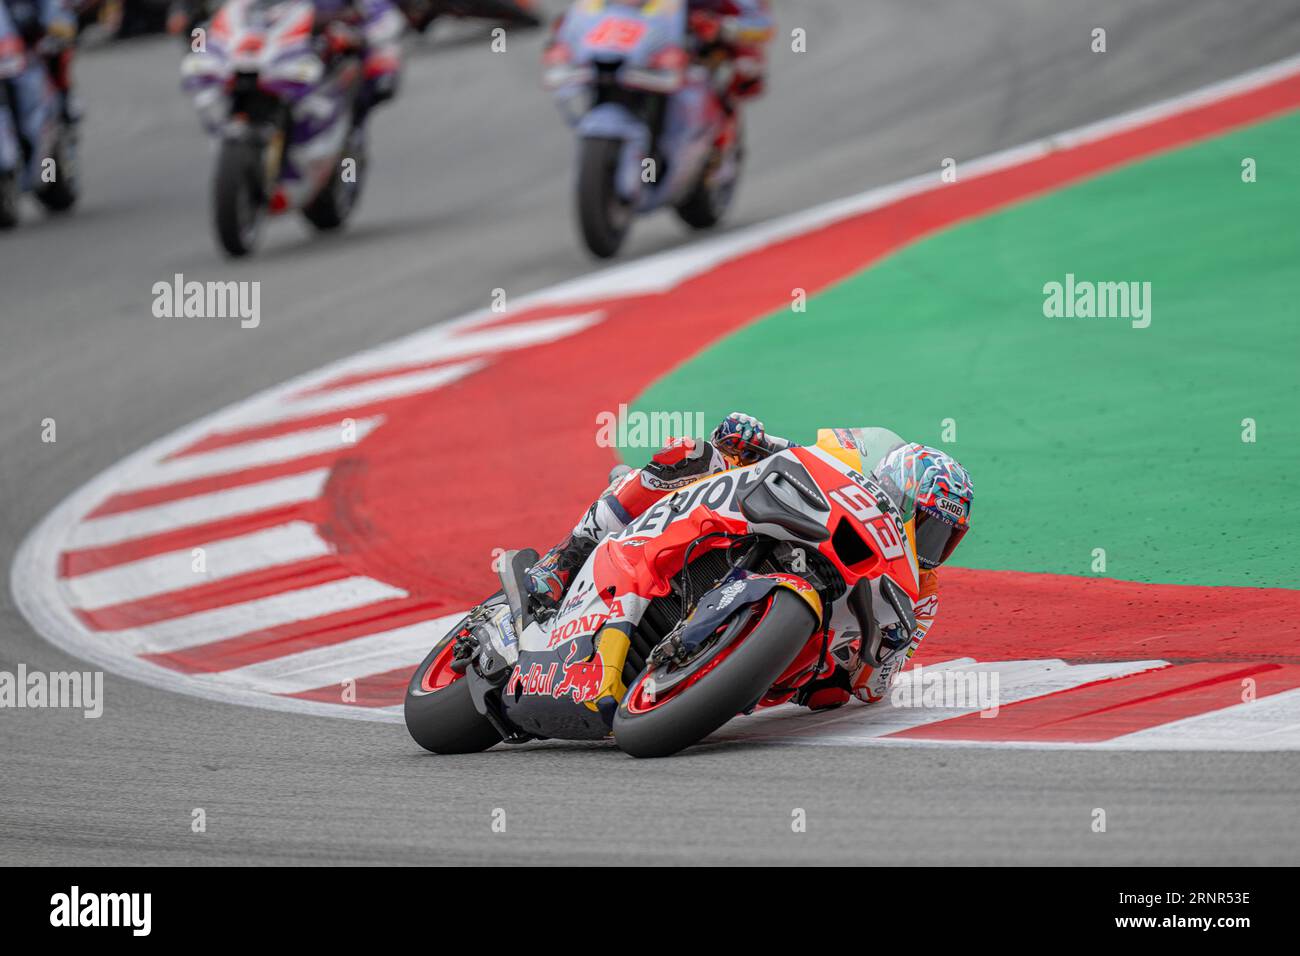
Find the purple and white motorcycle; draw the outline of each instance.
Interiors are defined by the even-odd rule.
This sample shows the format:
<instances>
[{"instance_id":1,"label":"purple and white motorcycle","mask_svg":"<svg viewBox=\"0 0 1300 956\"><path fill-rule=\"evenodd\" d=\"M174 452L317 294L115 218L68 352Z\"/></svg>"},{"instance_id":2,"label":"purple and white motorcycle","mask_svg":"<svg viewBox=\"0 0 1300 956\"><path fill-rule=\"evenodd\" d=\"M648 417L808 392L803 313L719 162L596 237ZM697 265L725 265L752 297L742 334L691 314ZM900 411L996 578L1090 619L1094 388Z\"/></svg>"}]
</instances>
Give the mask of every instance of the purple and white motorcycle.
<instances>
[{"instance_id":1,"label":"purple and white motorcycle","mask_svg":"<svg viewBox=\"0 0 1300 956\"><path fill-rule=\"evenodd\" d=\"M366 158L364 127L358 121L358 106L364 83L364 40L356 21L341 15L321 24L311 0L229 0L207 26L203 49L188 54L182 65L183 88L192 95L203 124L219 142L212 196L213 219L220 244L230 256L246 256L257 243L265 217L297 210L318 230L340 228L354 208L364 181Z\"/></svg>"},{"instance_id":2,"label":"purple and white motorcycle","mask_svg":"<svg viewBox=\"0 0 1300 956\"><path fill-rule=\"evenodd\" d=\"M558 27L543 57L543 81L578 134L577 216L586 245L598 258L616 255L635 216L670 205L692 229L716 226L730 204L744 160L739 121L727 112L718 91L727 85L725 58L710 58L688 27L686 0L581 0L572 6Z\"/></svg>"}]
</instances>

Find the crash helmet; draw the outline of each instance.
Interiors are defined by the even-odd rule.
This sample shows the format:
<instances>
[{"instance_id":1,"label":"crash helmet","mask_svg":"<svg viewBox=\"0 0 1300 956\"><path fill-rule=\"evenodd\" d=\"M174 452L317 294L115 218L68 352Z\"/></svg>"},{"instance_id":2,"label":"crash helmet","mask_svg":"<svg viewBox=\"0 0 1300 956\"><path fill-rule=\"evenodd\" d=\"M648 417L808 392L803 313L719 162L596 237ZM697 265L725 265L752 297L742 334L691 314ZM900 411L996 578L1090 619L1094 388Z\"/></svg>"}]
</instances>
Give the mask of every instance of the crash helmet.
<instances>
[{"instance_id":1,"label":"crash helmet","mask_svg":"<svg viewBox=\"0 0 1300 956\"><path fill-rule=\"evenodd\" d=\"M915 517L915 541L918 564L923 569L936 569L949 558L969 529L971 507L973 500L973 486L969 473L956 459L941 450L916 443L904 443L892 449L874 470L891 496L895 498L905 517Z\"/></svg>"}]
</instances>

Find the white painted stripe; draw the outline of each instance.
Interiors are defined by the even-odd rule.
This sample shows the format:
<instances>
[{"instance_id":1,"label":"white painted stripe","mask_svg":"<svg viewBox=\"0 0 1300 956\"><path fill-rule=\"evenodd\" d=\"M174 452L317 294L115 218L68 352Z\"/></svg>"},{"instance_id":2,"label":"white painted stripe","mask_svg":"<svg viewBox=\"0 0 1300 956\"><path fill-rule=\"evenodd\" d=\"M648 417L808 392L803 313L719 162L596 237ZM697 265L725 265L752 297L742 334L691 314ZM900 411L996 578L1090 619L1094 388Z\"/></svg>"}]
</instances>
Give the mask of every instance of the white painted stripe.
<instances>
[{"instance_id":1,"label":"white painted stripe","mask_svg":"<svg viewBox=\"0 0 1300 956\"><path fill-rule=\"evenodd\" d=\"M431 620L257 663L217 674L204 675L205 679L270 693L291 694L387 672L402 667L415 667L450 627L463 618L464 611Z\"/></svg>"},{"instance_id":2,"label":"white painted stripe","mask_svg":"<svg viewBox=\"0 0 1300 956\"><path fill-rule=\"evenodd\" d=\"M486 365L486 361L466 361L368 381L326 392L315 393L284 401L274 400L250 409L233 420L227 431L288 421L333 412L342 416L346 411L379 401L391 400L434 390L477 371Z\"/></svg>"},{"instance_id":3,"label":"white painted stripe","mask_svg":"<svg viewBox=\"0 0 1300 956\"><path fill-rule=\"evenodd\" d=\"M202 571L195 571L196 556L193 549L174 551L66 579L65 585L72 606L90 610L184 590L246 573L332 553L332 547L319 536L314 526L307 522L295 521L269 529L202 545Z\"/></svg>"},{"instance_id":4,"label":"white painted stripe","mask_svg":"<svg viewBox=\"0 0 1300 956\"><path fill-rule=\"evenodd\" d=\"M1118 737L1108 743L1114 747L1155 749L1300 750L1300 688L1178 720Z\"/></svg>"},{"instance_id":5,"label":"white painted stripe","mask_svg":"<svg viewBox=\"0 0 1300 956\"><path fill-rule=\"evenodd\" d=\"M407 596L406 591L367 577L357 576L195 613L126 631L98 633L95 638L110 646L127 648L132 654L165 653L229 639L240 635L351 610Z\"/></svg>"},{"instance_id":6,"label":"white painted stripe","mask_svg":"<svg viewBox=\"0 0 1300 956\"><path fill-rule=\"evenodd\" d=\"M382 372L389 369L465 357L482 353L518 349L544 344L575 334L601 321L605 317L602 311L591 311L478 330L467 323L447 323L402 339L405 348L393 348L397 343L389 343L352 357L346 363L346 370L335 376ZM485 311L476 324L507 319L510 315ZM328 386L329 377L313 376L312 388ZM522 301L516 301L512 311L522 311Z\"/></svg>"},{"instance_id":7,"label":"white painted stripe","mask_svg":"<svg viewBox=\"0 0 1300 956\"><path fill-rule=\"evenodd\" d=\"M157 505L90 519L77 525L70 536L69 549L100 547L143 538L183 528L314 500L319 497L330 470L323 468L284 477L162 503Z\"/></svg>"},{"instance_id":8,"label":"white painted stripe","mask_svg":"<svg viewBox=\"0 0 1300 956\"><path fill-rule=\"evenodd\" d=\"M270 438L238 444L168 460L157 461L134 470L122 480L118 490L135 490L234 473L256 467L281 463L313 455L351 448L356 442L346 442L341 418L339 424L301 430ZM355 421L355 438L358 443L382 421L382 415Z\"/></svg>"},{"instance_id":9,"label":"white painted stripe","mask_svg":"<svg viewBox=\"0 0 1300 956\"><path fill-rule=\"evenodd\" d=\"M858 744L909 729L979 712L979 707L895 707L891 697L871 706L854 702L820 716L793 705L762 711L737 721L722 731L723 736L771 739L817 738L820 743ZM1057 659L1017 661L979 662L966 658L935 665L922 665L921 673L959 670L968 674L998 674L998 699L1001 706L1077 687L1093 681L1115 678L1169 665L1161 660L1074 665ZM917 683L918 671L915 667L902 672L895 689L911 694L913 702L921 700L925 682Z\"/></svg>"}]
</instances>

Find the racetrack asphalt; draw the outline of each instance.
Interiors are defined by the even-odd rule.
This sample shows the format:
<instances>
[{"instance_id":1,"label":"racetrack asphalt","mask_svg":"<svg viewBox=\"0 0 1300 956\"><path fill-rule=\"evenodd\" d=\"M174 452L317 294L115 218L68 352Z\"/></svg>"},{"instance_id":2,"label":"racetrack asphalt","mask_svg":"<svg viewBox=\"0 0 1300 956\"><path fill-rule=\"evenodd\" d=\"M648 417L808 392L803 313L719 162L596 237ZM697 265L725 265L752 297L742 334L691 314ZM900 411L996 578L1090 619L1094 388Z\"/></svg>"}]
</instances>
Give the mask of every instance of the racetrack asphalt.
<instances>
[{"instance_id":1,"label":"racetrack asphalt","mask_svg":"<svg viewBox=\"0 0 1300 956\"><path fill-rule=\"evenodd\" d=\"M57 709L0 711L0 863L660 863L1295 863L1300 857L1299 754L1100 752L892 746L829 747L718 740L666 761L634 762L609 745L546 743L463 758L430 758L397 725L310 717L230 706L153 689L107 673L105 714L95 721ZM7 568L22 538L60 499L129 452L215 409L330 360L484 305L495 287L517 296L591 269L571 226L572 139L537 84L540 33L511 35L507 54L492 54L483 30L468 25L433 41L411 42L402 98L374 118L368 190L356 220L342 237L316 240L294 222L276 223L255 259L231 265L216 254L206 213L211 150L177 85L178 43L155 37L85 52L78 73L88 112L83 132L84 203L70 218L44 221L31 209L19 230L0 238L0 556ZM1273 0L1166 0L1126 2L788 0L778 4L782 32L806 27L810 52L796 55L777 42L770 95L750 110L748 172L729 227L743 226L935 168L944 157L971 158L1141 106L1294 54L1300 46L1300 2ZM262 325L153 318L151 286L180 272L188 278L261 280ZM0 669L73 670L77 663L34 634L6 592L0 598ZM637 224L624 259L689 241L667 214ZM1091 30L1106 27L1109 53L1091 53ZM43 418L57 420L58 442L40 441ZM206 810L207 833L191 833L192 810ZM795 809L807 811L807 832L791 832ZM1107 832L1092 832L1096 808L1106 810ZM497 807L506 813L506 832L491 829Z\"/></svg>"}]
</instances>

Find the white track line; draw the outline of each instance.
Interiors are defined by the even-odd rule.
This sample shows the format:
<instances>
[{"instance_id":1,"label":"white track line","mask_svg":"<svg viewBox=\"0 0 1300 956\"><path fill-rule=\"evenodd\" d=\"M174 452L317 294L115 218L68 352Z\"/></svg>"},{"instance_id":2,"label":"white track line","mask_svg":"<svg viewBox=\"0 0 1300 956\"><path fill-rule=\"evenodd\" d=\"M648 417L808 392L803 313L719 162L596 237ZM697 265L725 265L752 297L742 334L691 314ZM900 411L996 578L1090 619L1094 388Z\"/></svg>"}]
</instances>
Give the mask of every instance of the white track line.
<instances>
[{"instance_id":1,"label":"white track line","mask_svg":"<svg viewBox=\"0 0 1300 956\"><path fill-rule=\"evenodd\" d=\"M420 623L360 637L325 647L317 648L211 675L204 675L206 679L273 694L292 694L406 667L414 668L451 626L464 617L464 611Z\"/></svg>"},{"instance_id":2,"label":"white track line","mask_svg":"<svg viewBox=\"0 0 1300 956\"><path fill-rule=\"evenodd\" d=\"M320 468L302 473L175 500L158 505L107 515L82 522L73 529L68 546L70 550L105 546L143 538L184 528L310 501L319 497L329 474L329 469Z\"/></svg>"},{"instance_id":3,"label":"white track line","mask_svg":"<svg viewBox=\"0 0 1300 956\"><path fill-rule=\"evenodd\" d=\"M340 423L296 431L283 435L229 446L168 460L160 459L144 463L119 483L118 490L134 490L159 487L197 479L231 474L261 466L279 464L306 457L350 448L356 443L346 441L341 418ZM355 421L355 441L359 442L382 421L382 415Z\"/></svg>"},{"instance_id":4,"label":"white track line","mask_svg":"<svg viewBox=\"0 0 1300 956\"><path fill-rule=\"evenodd\" d=\"M456 363L368 381L330 391L316 392L289 400L270 403L263 407L248 410L231 424L233 428L251 428L335 412L341 419L348 410L362 407L370 403L401 398L435 390L478 371L486 365L485 361L477 360Z\"/></svg>"},{"instance_id":5,"label":"white track line","mask_svg":"<svg viewBox=\"0 0 1300 956\"><path fill-rule=\"evenodd\" d=\"M268 401L288 401L308 390L325 387L345 376L385 370L456 353L472 335L506 331L481 328L503 317L485 308L336 361L215 412L151 444L96 476L53 509L23 542L11 566L10 584L17 606L38 632L66 651L112 671L157 686L214 700L347 718L401 721L401 706L378 709L347 707L290 699L229 686L216 686L192 680L123 652L124 647L88 630L66 604L58 580L59 559L77 522L105 499L127 487L140 487L140 474L152 471L161 459L238 420L239 415ZM741 229L556 285L513 300L511 311L661 291L746 253L940 186L937 173L929 173L755 226ZM962 164L964 181L1003 170L1067 146L1095 140L1269 84L1300 71L1300 55L1138 110ZM554 335L573 334L560 329Z\"/></svg>"},{"instance_id":6,"label":"white track line","mask_svg":"<svg viewBox=\"0 0 1300 956\"><path fill-rule=\"evenodd\" d=\"M400 340L406 346L397 350L386 345L358 355L346 363L346 374L378 374L387 370L493 352L521 349L556 341L582 331L602 320L605 315L600 311L591 311L478 330L466 324L450 323L434 327ZM485 312L477 315L481 322L507 320L509 314ZM328 387L328 380L313 373L314 388ZM520 299L512 309L517 312L524 308L524 300Z\"/></svg>"},{"instance_id":7,"label":"white track line","mask_svg":"<svg viewBox=\"0 0 1300 956\"><path fill-rule=\"evenodd\" d=\"M314 525L308 522L294 521L276 527L199 546L203 553L199 557L189 548L171 552L64 579L71 605L86 610L92 610L186 589L244 574L333 553L330 545L319 536ZM196 559L201 561L196 571Z\"/></svg>"},{"instance_id":8,"label":"white track line","mask_svg":"<svg viewBox=\"0 0 1300 956\"><path fill-rule=\"evenodd\" d=\"M786 740L813 735L820 740L851 745L933 723L979 712L980 707L897 707L890 699L868 706L851 704L823 715L809 715L802 707L783 707L757 713L727 726L721 734L725 738L754 737ZM959 670L967 674L998 674L1000 705L1004 705L1074 688L1098 680L1117 678L1169 665L1163 660L1072 665L1058 659L1015 661L977 662L967 658L922 667L921 674ZM909 668L900 675L896 687L900 692L912 694L915 701L922 700L923 684L917 684L918 670Z\"/></svg>"},{"instance_id":9,"label":"white track line","mask_svg":"<svg viewBox=\"0 0 1300 956\"><path fill-rule=\"evenodd\" d=\"M106 644L115 644L129 649L132 654L167 653L225 640L255 631L269 629L406 597L407 591L361 575L340 580L190 614L124 631L100 632L95 636Z\"/></svg>"},{"instance_id":10,"label":"white track line","mask_svg":"<svg viewBox=\"0 0 1300 956\"><path fill-rule=\"evenodd\" d=\"M1294 689L1128 734L1111 741L1112 745L1159 749L1213 749L1220 746L1252 750L1300 749L1300 689Z\"/></svg>"}]
</instances>

